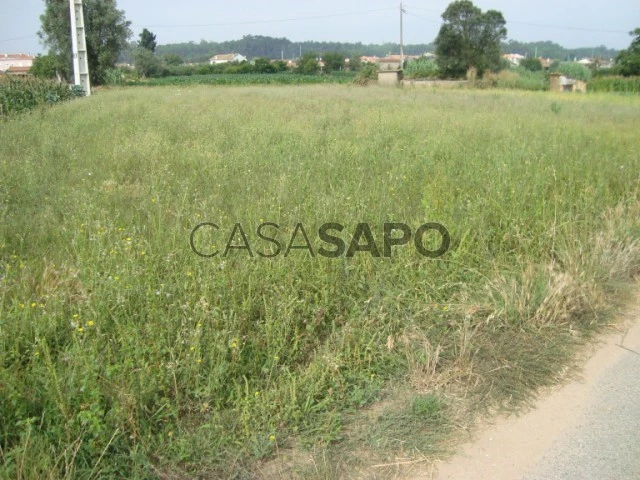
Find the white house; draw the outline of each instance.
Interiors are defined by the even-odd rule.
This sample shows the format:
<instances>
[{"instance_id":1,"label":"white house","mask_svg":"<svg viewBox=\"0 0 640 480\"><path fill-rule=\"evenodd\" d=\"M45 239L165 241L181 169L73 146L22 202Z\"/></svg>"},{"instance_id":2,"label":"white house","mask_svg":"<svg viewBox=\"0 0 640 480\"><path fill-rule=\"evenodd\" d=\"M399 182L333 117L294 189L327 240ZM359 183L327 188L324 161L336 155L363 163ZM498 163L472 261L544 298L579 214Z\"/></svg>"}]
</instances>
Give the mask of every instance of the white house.
<instances>
[{"instance_id":1,"label":"white house","mask_svg":"<svg viewBox=\"0 0 640 480\"><path fill-rule=\"evenodd\" d=\"M508 61L513 65L519 65L521 60L527 57L524 56L516 53L514 54L504 54L503 53L502 58Z\"/></svg>"},{"instance_id":2,"label":"white house","mask_svg":"<svg viewBox=\"0 0 640 480\"><path fill-rule=\"evenodd\" d=\"M7 72L10 68L14 71L27 71L33 65L34 57L30 55L20 53L18 54L0 54L0 71Z\"/></svg>"},{"instance_id":3,"label":"white house","mask_svg":"<svg viewBox=\"0 0 640 480\"><path fill-rule=\"evenodd\" d=\"M232 54L227 54L215 55L209 59L209 63L212 65L216 64L220 64L236 62L241 63L239 62L247 61L246 57L240 54L234 53L230 53Z\"/></svg>"}]
</instances>

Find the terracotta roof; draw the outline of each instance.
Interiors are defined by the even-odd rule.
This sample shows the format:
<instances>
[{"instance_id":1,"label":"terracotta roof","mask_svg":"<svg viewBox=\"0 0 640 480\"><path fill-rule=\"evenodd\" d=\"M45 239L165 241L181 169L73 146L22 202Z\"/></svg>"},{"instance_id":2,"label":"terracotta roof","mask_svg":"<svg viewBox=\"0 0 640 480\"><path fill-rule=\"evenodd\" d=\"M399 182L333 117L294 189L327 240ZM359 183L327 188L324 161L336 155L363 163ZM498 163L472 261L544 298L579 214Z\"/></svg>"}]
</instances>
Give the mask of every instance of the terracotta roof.
<instances>
[{"instance_id":1,"label":"terracotta roof","mask_svg":"<svg viewBox=\"0 0 640 480\"><path fill-rule=\"evenodd\" d=\"M509 53L511 54L503 54L502 56L503 58L512 59L523 59L526 57L524 56L516 53L514 54Z\"/></svg>"},{"instance_id":2,"label":"terracotta roof","mask_svg":"<svg viewBox=\"0 0 640 480\"><path fill-rule=\"evenodd\" d=\"M29 71L31 67L27 67L11 66L6 71L7 74L27 74Z\"/></svg>"},{"instance_id":3,"label":"terracotta roof","mask_svg":"<svg viewBox=\"0 0 640 480\"><path fill-rule=\"evenodd\" d=\"M226 54L214 55L214 56L210 58L210 60L215 61L231 61L236 57L240 55L241 54L234 53L230 53L232 54Z\"/></svg>"},{"instance_id":4,"label":"terracotta roof","mask_svg":"<svg viewBox=\"0 0 640 480\"><path fill-rule=\"evenodd\" d=\"M8 54L4 53L6 54L0 54L0 60L34 60L35 58L34 56L26 54L19 53L17 54Z\"/></svg>"}]
</instances>

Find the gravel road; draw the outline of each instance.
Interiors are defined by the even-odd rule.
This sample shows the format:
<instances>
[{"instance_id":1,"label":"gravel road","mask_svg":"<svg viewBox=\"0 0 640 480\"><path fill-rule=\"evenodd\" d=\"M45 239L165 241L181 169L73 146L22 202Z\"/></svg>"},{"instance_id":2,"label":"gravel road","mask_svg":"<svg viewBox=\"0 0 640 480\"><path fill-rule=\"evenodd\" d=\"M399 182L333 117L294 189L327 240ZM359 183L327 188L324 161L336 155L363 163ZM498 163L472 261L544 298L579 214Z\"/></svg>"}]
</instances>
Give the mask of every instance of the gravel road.
<instances>
[{"instance_id":1,"label":"gravel road","mask_svg":"<svg viewBox=\"0 0 640 480\"><path fill-rule=\"evenodd\" d=\"M579 417L578 423L564 432L551 446L537 463L521 478L524 480L640 480L640 349L637 344L635 353L627 351L623 353L615 364L605 370L593 388L587 402L586 409Z\"/></svg>"},{"instance_id":2,"label":"gravel road","mask_svg":"<svg viewBox=\"0 0 640 480\"><path fill-rule=\"evenodd\" d=\"M407 478L414 480L436 479L444 480L640 480L640 298L638 306L624 330L607 336L596 347L593 354L586 363L580 378L544 394L532 410L516 417L499 418L479 433L474 440L462 446L457 454L449 461L438 465L438 472L433 477L432 472L415 472Z\"/></svg>"}]
</instances>

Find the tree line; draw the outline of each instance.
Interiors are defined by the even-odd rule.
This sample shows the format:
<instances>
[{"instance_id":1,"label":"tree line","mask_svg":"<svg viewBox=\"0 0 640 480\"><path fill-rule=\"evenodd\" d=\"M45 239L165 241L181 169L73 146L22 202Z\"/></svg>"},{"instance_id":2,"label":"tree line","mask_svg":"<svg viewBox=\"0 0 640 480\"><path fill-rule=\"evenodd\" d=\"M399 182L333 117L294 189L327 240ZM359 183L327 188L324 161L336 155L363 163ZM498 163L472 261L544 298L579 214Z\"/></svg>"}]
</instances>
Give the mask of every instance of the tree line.
<instances>
[{"instance_id":1,"label":"tree line","mask_svg":"<svg viewBox=\"0 0 640 480\"><path fill-rule=\"evenodd\" d=\"M571 61L575 59L588 58L594 58L611 59L616 57L619 51L602 45L595 47L586 47L569 49L551 41L521 42L514 40L509 40L502 43L502 51L505 53L511 53L523 55L527 57L535 57L533 56L565 61Z\"/></svg>"},{"instance_id":2,"label":"tree line","mask_svg":"<svg viewBox=\"0 0 640 480\"><path fill-rule=\"evenodd\" d=\"M336 61L335 69L343 69L338 57L356 59L363 55L383 57L390 53L399 53L399 45L395 43L374 44L331 42L293 42L289 39L265 36L245 35L242 39L222 42L209 42L205 41L158 45L156 35L144 28L139 40L130 44L132 31L123 11L118 9L116 0L83 0L88 56L92 84L104 83L107 74L118 60L143 65L143 74L169 66L178 66L183 63L203 63L216 53L239 53L253 60L257 58L264 59L264 69L279 68L266 65L269 59L299 59L302 70L314 71L316 67L311 60L317 56ZM497 71L505 67L499 55L505 52L563 60L581 57L616 58L616 65L622 75L640 75L640 46L637 30L631 33L636 37L629 48L619 53L603 46L593 48L567 49L551 42L539 42L525 43L507 40L506 22L501 12L494 10L482 11L469 0L456 0L450 4L442 15L443 22L437 37L433 43L405 45L404 54L419 55L436 50L438 73L446 78L460 78L472 67L481 76L486 71ZM62 75L71 78L71 57L69 8L67 0L44 0L46 10L41 17L40 38L49 49L49 54L37 58L32 72L42 76ZM353 70L356 62L350 62L350 66Z\"/></svg>"},{"instance_id":3,"label":"tree line","mask_svg":"<svg viewBox=\"0 0 640 480\"><path fill-rule=\"evenodd\" d=\"M340 42L324 42L314 41L294 42L286 38L279 38L256 35L245 35L241 39L219 42L211 41L189 42L159 45L157 49L158 54L163 55L173 54L180 56L186 63L197 63L207 61L212 55L235 52L240 53L248 58L263 57L273 59L296 59L305 54L311 52L318 54L329 52L339 52L346 57L363 56L363 55L383 57L391 53L399 53L399 44L395 43L371 44ZM433 43L405 45L404 52L408 55L420 55L434 50Z\"/></svg>"},{"instance_id":4,"label":"tree line","mask_svg":"<svg viewBox=\"0 0 640 480\"><path fill-rule=\"evenodd\" d=\"M242 39L219 42L209 41L174 43L158 45L157 52L161 55L173 54L178 56L188 63L198 63L206 61L212 56L218 53L238 52L250 58L258 57L294 59L307 52L342 52L346 58L360 55L384 57L389 53L399 53L399 43L370 44L341 42L320 42L314 41L294 42L286 38L246 35ZM605 46L587 47L570 49L550 41L524 42L509 40L500 43L501 53L517 53L528 57L535 56L559 60L569 60L591 57L608 59L613 58L620 52ZM404 53L408 55L418 55L435 51L435 43L426 43L404 45ZM130 52L124 52L121 58L122 62L128 62L131 58Z\"/></svg>"}]
</instances>

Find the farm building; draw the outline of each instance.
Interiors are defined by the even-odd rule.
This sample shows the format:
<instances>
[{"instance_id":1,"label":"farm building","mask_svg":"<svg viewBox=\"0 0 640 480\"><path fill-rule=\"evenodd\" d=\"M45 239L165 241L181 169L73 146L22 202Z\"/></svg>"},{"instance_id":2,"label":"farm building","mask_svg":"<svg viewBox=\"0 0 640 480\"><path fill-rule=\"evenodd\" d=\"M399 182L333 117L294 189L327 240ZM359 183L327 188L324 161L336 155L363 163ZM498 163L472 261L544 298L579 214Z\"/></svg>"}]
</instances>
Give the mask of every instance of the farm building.
<instances>
[{"instance_id":1,"label":"farm building","mask_svg":"<svg viewBox=\"0 0 640 480\"><path fill-rule=\"evenodd\" d=\"M232 53L226 54L215 55L209 59L209 63L212 65L216 64L220 64L236 62L240 62L247 61L246 57L240 54L236 53Z\"/></svg>"},{"instance_id":2,"label":"farm building","mask_svg":"<svg viewBox=\"0 0 640 480\"><path fill-rule=\"evenodd\" d=\"M586 93L586 82L579 80L569 78L558 73L552 73L550 76L550 90L556 92L579 92Z\"/></svg>"}]
</instances>

